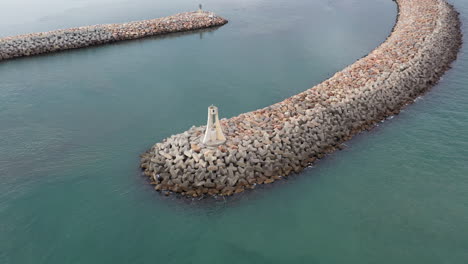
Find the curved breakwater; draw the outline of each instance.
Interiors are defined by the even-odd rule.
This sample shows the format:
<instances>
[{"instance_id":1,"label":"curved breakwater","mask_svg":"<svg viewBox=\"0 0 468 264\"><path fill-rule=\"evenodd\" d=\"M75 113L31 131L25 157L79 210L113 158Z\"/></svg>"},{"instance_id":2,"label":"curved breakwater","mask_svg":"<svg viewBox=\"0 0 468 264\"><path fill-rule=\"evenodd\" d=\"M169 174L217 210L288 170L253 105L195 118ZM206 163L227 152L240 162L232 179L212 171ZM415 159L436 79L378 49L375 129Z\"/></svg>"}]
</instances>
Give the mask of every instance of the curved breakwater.
<instances>
[{"instance_id":1,"label":"curved breakwater","mask_svg":"<svg viewBox=\"0 0 468 264\"><path fill-rule=\"evenodd\" d=\"M172 136L157 144L141 156L141 165L145 175L149 176L156 190L177 192L190 196L213 195L231 195L253 187L257 184L271 183L294 172L299 172L320 158L340 147L340 144L359 132L370 128L377 122L397 113L403 107L436 83L456 58L461 42L460 24L457 11L443 0L397 0L399 12L397 21L392 33L387 40L367 56L337 73L333 77L314 87L271 106L228 119L221 119L221 125L227 139L226 143L217 147L204 146L200 142L206 127L193 127L183 133Z\"/></svg>"},{"instance_id":2,"label":"curved breakwater","mask_svg":"<svg viewBox=\"0 0 468 264\"><path fill-rule=\"evenodd\" d=\"M229 195L240 192L259 184L270 183L294 172L298 172L318 159L340 147L341 143L363 130L371 128L375 123L398 112L403 107L436 83L456 57L461 44L460 24L457 11L443 0L397 0L399 12L397 21L392 33L387 40L367 56L337 73L333 77L314 87L271 106L228 119L221 119L221 125L227 139L226 143L217 147L204 146L200 143L206 126L194 127L183 133L169 137L162 142L156 144L141 157L141 165L145 175L149 176L156 190L178 192L189 196L212 195Z\"/></svg>"},{"instance_id":3,"label":"curved breakwater","mask_svg":"<svg viewBox=\"0 0 468 264\"><path fill-rule=\"evenodd\" d=\"M119 24L111 24L87 26L46 32L29 34L10 37L0 38L0 61L13 58L60 51L104 44L118 41L135 39L170 33L188 31L224 25L229 21L211 12L201 11L196 11L177 14L172 16L148 20L138 21Z\"/></svg>"},{"instance_id":4,"label":"curved breakwater","mask_svg":"<svg viewBox=\"0 0 468 264\"><path fill-rule=\"evenodd\" d=\"M367 56L337 73L333 77L314 87L271 106L228 119L221 119L221 125L227 139L226 143L217 147L204 146L200 142L206 127L193 127L183 133L172 136L157 144L141 156L141 165L145 175L149 176L156 190L177 192L190 196L213 195L229 195L243 191L258 184L271 183L294 172L298 172L318 159L340 147L340 144L359 132L370 128L377 122L397 113L403 107L436 83L456 58L461 42L460 24L457 11L443 0L397 0L399 12L397 21L392 33L387 40Z\"/></svg>"}]
</instances>

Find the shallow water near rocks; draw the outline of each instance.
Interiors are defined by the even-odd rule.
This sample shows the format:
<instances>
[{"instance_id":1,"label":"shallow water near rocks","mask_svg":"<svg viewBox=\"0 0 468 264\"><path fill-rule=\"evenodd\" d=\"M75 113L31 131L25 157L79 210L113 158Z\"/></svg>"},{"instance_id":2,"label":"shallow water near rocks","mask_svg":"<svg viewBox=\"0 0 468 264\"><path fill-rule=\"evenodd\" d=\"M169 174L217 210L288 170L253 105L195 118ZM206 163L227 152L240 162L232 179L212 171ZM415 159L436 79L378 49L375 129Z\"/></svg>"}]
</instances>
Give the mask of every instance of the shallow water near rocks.
<instances>
[{"instance_id":1,"label":"shallow water near rocks","mask_svg":"<svg viewBox=\"0 0 468 264\"><path fill-rule=\"evenodd\" d=\"M155 143L169 136L205 122L207 105L216 104L224 118L269 105L313 86L369 52L385 40L395 22L396 6L391 0L267 1L203 1L204 8L230 19L229 24L212 31L125 42L112 45L0 62L0 263L359 263L466 263L468 259L468 113L468 49L465 45L457 61L439 84L398 115L348 142L345 150L332 154L311 168L286 180L226 199L197 201L163 196L155 192L138 170L138 155ZM186 0L168 1L42 1L40 9L34 1L25 0L6 4L0 11L0 36L92 24L122 22L158 17L195 9L198 5ZM465 43L468 35L468 2L461 0L452 0L464 21Z\"/></svg>"}]
</instances>

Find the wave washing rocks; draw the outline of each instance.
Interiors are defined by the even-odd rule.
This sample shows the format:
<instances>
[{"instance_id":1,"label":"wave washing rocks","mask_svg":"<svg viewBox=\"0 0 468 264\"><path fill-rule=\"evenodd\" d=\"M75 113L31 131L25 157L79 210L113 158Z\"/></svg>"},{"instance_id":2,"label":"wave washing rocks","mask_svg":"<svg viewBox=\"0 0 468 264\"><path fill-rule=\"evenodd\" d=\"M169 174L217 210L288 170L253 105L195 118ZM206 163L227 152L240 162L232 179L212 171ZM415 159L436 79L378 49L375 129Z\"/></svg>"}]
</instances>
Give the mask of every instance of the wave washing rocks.
<instances>
[{"instance_id":1,"label":"wave washing rocks","mask_svg":"<svg viewBox=\"0 0 468 264\"><path fill-rule=\"evenodd\" d=\"M188 31L219 26L226 24L227 20L214 14L213 12L199 11L183 13L161 18L118 24L97 25L38 33L2 38L0 40L0 61L13 58L40 54L85 47L125 40L135 39L170 33Z\"/></svg>"},{"instance_id":2,"label":"wave washing rocks","mask_svg":"<svg viewBox=\"0 0 468 264\"><path fill-rule=\"evenodd\" d=\"M220 121L227 140L224 144L217 147L204 146L201 142L205 127L193 127L183 133L172 136L157 144L141 156L141 165L145 175L149 176L156 190L181 193L188 196L219 195L228 195L241 192L258 184L271 183L294 172L298 172L318 159L340 147L340 144L359 132L370 128L377 122L399 112L401 108L435 84L456 58L461 42L460 24L457 11L443 0L397 0L399 11L397 22L392 33L387 40L367 56L337 73L333 77L314 87L274 105L258 110Z\"/></svg>"}]
</instances>

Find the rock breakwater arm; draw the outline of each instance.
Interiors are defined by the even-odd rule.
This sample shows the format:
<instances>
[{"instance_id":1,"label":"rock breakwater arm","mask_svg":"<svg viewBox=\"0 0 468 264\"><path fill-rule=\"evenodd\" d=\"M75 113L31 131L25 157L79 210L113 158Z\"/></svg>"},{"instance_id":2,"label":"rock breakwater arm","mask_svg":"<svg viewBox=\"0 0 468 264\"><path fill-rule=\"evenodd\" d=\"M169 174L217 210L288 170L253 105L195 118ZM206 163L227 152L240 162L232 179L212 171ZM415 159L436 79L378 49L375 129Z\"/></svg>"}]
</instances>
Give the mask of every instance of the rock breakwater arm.
<instances>
[{"instance_id":1,"label":"rock breakwater arm","mask_svg":"<svg viewBox=\"0 0 468 264\"><path fill-rule=\"evenodd\" d=\"M227 20L211 12L201 11L182 13L171 16L161 18L117 24L111 24L88 26L47 32L22 35L10 37L0 38L0 61L13 58L40 54L104 44L118 41L134 39L177 32L181 32L220 26L226 24Z\"/></svg>"},{"instance_id":2,"label":"rock breakwater arm","mask_svg":"<svg viewBox=\"0 0 468 264\"><path fill-rule=\"evenodd\" d=\"M155 145L148 151L142 155L141 164L145 175L149 176L156 189L177 192L190 196L211 195L230 195L253 187L257 184L270 183L294 172L298 172L324 155L333 151L342 143L361 131L370 128L377 122L397 112L405 105L436 83L456 58L461 42L460 24L457 11L443 0L397 0L399 11L397 22L391 34L386 41L365 57L337 73L333 77L314 87L271 106L221 121L227 140L225 144L214 148L201 145L200 140L206 127L193 127L184 133L172 136Z\"/></svg>"}]
</instances>

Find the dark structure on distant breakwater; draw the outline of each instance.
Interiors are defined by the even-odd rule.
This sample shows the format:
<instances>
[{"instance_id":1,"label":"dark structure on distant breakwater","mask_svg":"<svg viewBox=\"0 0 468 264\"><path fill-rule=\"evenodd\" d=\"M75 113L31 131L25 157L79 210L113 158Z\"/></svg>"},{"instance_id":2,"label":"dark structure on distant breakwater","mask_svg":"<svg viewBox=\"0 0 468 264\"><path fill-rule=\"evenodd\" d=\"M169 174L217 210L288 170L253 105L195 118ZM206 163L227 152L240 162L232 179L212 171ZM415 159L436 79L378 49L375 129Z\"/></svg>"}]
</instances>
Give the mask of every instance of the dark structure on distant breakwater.
<instances>
[{"instance_id":1,"label":"dark structure on distant breakwater","mask_svg":"<svg viewBox=\"0 0 468 264\"><path fill-rule=\"evenodd\" d=\"M322 156L335 150L342 143L361 131L370 128L377 122L398 112L404 106L435 84L456 58L461 42L460 24L457 11L443 0L397 0L399 11L397 22L392 33L386 41L368 55L333 76L319 85L271 106L228 119L224 119L219 122L226 138L225 142L217 146L209 146L202 144L206 127L193 127L184 133L172 136L157 144L141 156L141 166L154 185L156 190L177 192L188 196L213 195L230 195L253 187L257 184L270 183L294 172L298 172Z\"/></svg>"},{"instance_id":2,"label":"dark structure on distant breakwater","mask_svg":"<svg viewBox=\"0 0 468 264\"><path fill-rule=\"evenodd\" d=\"M13 58L40 54L85 47L104 44L118 41L135 39L170 33L188 31L219 26L226 24L227 20L214 14L213 12L199 11L183 13L161 18L118 24L111 24L88 26L40 33L36 33L11 37L0 38L0 61Z\"/></svg>"}]
</instances>

